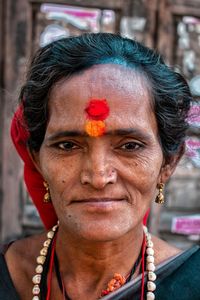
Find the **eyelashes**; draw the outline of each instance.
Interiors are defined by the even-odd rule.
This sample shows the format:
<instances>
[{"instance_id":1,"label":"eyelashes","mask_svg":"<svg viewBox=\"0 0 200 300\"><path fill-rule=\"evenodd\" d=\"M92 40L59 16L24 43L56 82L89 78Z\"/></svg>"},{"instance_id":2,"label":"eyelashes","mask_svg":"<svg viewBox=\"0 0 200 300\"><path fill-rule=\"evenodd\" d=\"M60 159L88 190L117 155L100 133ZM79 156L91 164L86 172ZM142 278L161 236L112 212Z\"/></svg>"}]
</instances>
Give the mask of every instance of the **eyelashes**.
<instances>
[{"instance_id":1,"label":"eyelashes","mask_svg":"<svg viewBox=\"0 0 200 300\"><path fill-rule=\"evenodd\" d=\"M60 142L55 144L54 146L62 150L66 150L65 151L69 152L73 150L80 149L80 146L79 146L73 142L69 141L63 141L65 142Z\"/></svg>"},{"instance_id":2,"label":"eyelashes","mask_svg":"<svg viewBox=\"0 0 200 300\"><path fill-rule=\"evenodd\" d=\"M144 144L140 143L142 142L130 141L116 146L112 148L118 150L116 151L129 152L134 152L140 150L144 148ZM53 145L55 148L63 151L70 152L80 149L82 149L85 147L71 141L62 141L64 142L59 142Z\"/></svg>"},{"instance_id":3,"label":"eyelashes","mask_svg":"<svg viewBox=\"0 0 200 300\"><path fill-rule=\"evenodd\" d=\"M135 150L138 150L144 147L144 145L140 143L136 142L128 142L119 147L120 148L128 152L131 152Z\"/></svg>"}]
</instances>

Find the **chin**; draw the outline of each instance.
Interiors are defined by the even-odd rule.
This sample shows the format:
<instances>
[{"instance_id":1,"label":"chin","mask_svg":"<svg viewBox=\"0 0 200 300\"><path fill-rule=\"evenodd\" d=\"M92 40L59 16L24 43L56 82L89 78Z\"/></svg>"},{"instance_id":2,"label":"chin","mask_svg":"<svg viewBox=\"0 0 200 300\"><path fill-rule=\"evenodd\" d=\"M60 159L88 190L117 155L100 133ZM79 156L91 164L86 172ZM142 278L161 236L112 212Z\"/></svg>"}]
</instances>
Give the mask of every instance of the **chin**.
<instances>
[{"instance_id":1,"label":"chin","mask_svg":"<svg viewBox=\"0 0 200 300\"><path fill-rule=\"evenodd\" d=\"M125 226L129 224L123 224L123 226L118 223L119 224L115 224L108 222L101 222L95 221L94 223L90 223L85 226L85 224L80 227L82 229L78 232L79 236L86 240L90 241L103 242L107 242L116 240L121 238L133 229L129 226Z\"/></svg>"},{"instance_id":2,"label":"chin","mask_svg":"<svg viewBox=\"0 0 200 300\"><path fill-rule=\"evenodd\" d=\"M81 234L82 239L93 242L111 242L119 239L124 235L116 232L100 232L96 232L93 234L84 232L84 233Z\"/></svg>"},{"instance_id":3,"label":"chin","mask_svg":"<svg viewBox=\"0 0 200 300\"><path fill-rule=\"evenodd\" d=\"M82 240L104 242L113 241L121 238L131 232L136 227L138 222L138 218L132 214L128 212L124 213L114 212L116 213L100 214L82 214L76 214L70 213L70 219L67 213L63 219L63 223L65 223L65 228L66 232L74 238Z\"/></svg>"}]
</instances>

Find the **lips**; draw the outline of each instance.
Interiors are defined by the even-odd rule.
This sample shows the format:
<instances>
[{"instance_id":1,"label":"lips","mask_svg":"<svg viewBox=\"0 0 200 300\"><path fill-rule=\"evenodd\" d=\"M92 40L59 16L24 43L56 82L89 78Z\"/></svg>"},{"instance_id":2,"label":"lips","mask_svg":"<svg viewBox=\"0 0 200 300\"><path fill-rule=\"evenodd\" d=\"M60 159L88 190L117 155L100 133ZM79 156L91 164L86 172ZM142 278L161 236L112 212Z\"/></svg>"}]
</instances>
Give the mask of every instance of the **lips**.
<instances>
[{"instance_id":1,"label":"lips","mask_svg":"<svg viewBox=\"0 0 200 300\"><path fill-rule=\"evenodd\" d=\"M101 198L97 197L99 198L90 198L78 199L74 201L71 202L72 206L81 210L82 212L96 214L100 215L115 212L122 208L126 202L124 198Z\"/></svg>"},{"instance_id":2,"label":"lips","mask_svg":"<svg viewBox=\"0 0 200 300\"><path fill-rule=\"evenodd\" d=\"M72 201L75 202L107 202L118 201L122 201L125 199L123 198L85 198L87 199L83 199Z\"/></svg>"}]
</instances>

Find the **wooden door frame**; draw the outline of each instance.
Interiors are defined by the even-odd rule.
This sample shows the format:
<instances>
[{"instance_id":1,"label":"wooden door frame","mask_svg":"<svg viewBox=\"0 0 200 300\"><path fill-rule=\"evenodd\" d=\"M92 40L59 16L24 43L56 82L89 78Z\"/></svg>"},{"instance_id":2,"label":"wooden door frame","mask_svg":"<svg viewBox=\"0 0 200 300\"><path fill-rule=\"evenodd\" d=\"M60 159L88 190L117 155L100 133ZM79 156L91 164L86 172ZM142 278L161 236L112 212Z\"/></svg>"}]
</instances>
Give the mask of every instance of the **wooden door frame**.
<instances>
[{"instance_id":1,"label":"wooden door frame","mask_svg":"<svg viewBox=\"0 0 200 300\"><path fill-rule=\"evenodd\" d=\"M5 8L5 0L1 0L3 1L0 1L0 29L1 27L0 34L0 46L1 44L0 51L0 126L1 130L0 131L0 236L1 238L2 226L2 215L3 195L3 137L4 117L4 90L5 86L4 77L4 72L5 52L5 18L6 13Z\"/></svg>"},{"instance_id":2,"label":"wooden door frame","mask_svg":"<svg viewBox=\"0 0 200 300\"><path fill-rule=\"evenodd\" d=\"M157 29L157 40L156 47L170 65L173 65L174 61L174 51L176 43L176 25L174 21L176 17L187 16L197 17L200 18L200 5L199 0L160 0L157 7L158 13L158 22L159 26Z\"/></svg>"},{"instance_id":3,"label":"wooden door frame","mask_svg":"<svg viewBox=\"0 0 200 300\"><path fill-rule=\"evenodd\" d=\"M154 21L154 26L152 30L152 36L156 36L153 47L157 49L159 53L161 53L165 60L169 65L174 66L175 61L175 57L174 55L177 42L176 24L175 20L177 17L190 16L200 18L200 4L199 0L148 0L150 1L154 1L154 17L157 13L157 23ZM159 236L159 228L160 216L162 213L162 208L159 206L153 204L151 211L150 226L151 232L158 236ZM156 23L158 24L156 29Z\"/></svg>"}]
</instances>

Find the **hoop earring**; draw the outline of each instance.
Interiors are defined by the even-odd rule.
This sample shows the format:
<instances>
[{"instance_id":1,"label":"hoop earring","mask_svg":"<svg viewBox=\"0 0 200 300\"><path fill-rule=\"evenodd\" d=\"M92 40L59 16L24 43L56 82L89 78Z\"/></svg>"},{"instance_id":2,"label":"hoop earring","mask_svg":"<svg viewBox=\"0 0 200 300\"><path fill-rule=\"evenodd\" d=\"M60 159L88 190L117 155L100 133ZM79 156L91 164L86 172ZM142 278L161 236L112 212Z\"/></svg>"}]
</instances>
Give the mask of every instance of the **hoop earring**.
<instances>
[{"instance_id":1,"label":"hoop earring","mask_svg":"<svg viewBox=\"0 0 200 300\"><path fill-rule=\"evenodd\" d=\"M49 189L49 186L47 182L45 181L44 180L43 184L46 190L46 192L44 196L43 201L45 203L50 203L51 201L51 197Z\"/></svg>"},{"instance_id":2,"label":"hoop earring","mask_svg":"<svg viewBox=\"0 0 200 300\"><path fill-rule=\"evenodd\" d=\"M164 202L164 196L163 192L164 184L163 183L159 183L161 184L157 184L159 185L157 186L159 190L158 194L155 200L155 202L159 204L163 204Z\"/></svg>"}]
</instances>

